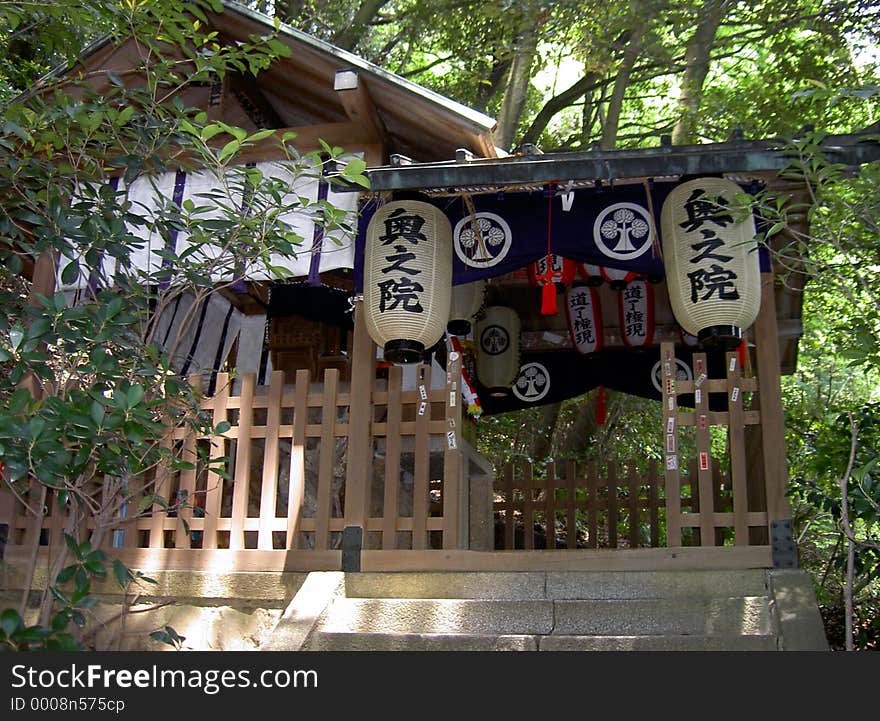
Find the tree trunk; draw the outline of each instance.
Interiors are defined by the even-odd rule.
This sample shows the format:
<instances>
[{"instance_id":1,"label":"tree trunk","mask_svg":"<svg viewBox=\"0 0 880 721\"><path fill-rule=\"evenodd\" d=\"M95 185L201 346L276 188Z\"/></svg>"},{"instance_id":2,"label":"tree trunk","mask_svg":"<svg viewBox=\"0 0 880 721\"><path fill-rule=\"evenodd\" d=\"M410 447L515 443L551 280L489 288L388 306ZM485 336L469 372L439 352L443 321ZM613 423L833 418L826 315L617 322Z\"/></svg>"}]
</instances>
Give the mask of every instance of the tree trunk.
<instances>
[{"instance_id":1,"label":"tree trunk","mask_svg":"<svg viewBox=\"0 0 880 721\"><path fill-rule=\"evenodd\" d=\"M597 73L589 72L567 89L547 101L522 138L522 143L536 143L541 134L555 114L573 104L588 92L598 86L603 78Z\"/></svg>"},{"instance_id":2,"label":"tree trunk","mask_svg":"<svg viewBox=\"0 0 880 721\"><path fill-rule=\"evenodd\" d=\"M388 0L362 0L354 16L348 26L343 28L333 36L332 42L339 47L348 50L353 50L366 33L369 24Z\"/></svg>"},{"instance_id":3,"label":"tree trunk","mask_svg":"<svg viewBox=\"0 0 880 721\"><path fill-rule=\"evenodd\" d=\"M727 0L705 0L700 12L698 25L686 48L686 65L682 83L681 95L678 103L679 109L679 116L672 133L672 144L683 144L695 141L696 118L701 102L704 82L710 68L711 56L718 28L728 9Z\"/></svg>"},{"instance_id":4,"label":"tree trunk","mask_svg":"<svg viewBox=\"0 0 880 721\"><path fill-rule=\"evenodd\" d=\"M635 63L641 53L645 36L645 23L635 21L631 35L624 49L623 55L615 79L613 89L608 105L605 122L602 132L601 150L613 150L616 144L620 115L625 95Z\"/></svg>"},{"instance_id":5,"label":"tree trunk","mask_svg":"<svg viewBox=\"0 0 880 721\"><path fill-rule=\"evenodd\" d=\"M512 64L512 57L502 58L495 56L493 60L492 68L486 77L485 81L479 85L475 99L474 108L481 112L485 112L492 101L500 91L506 76L510 73L510 69Z\"/></svg>"},{"instance_id":6,"label":"tree trunk","mask_svg":"<svg viewBox=\"0 0 880 721\"><path fill-rule=\"evenodd\" d=\"M498 125L494 134L496 144L506 149L511 148L525 103L531 76L532 67L536 56L539 31L546 17L546 10L539 10L529 13L524 20L524 25L518 36L497 121Z\"/></svg>"}]
</instances>

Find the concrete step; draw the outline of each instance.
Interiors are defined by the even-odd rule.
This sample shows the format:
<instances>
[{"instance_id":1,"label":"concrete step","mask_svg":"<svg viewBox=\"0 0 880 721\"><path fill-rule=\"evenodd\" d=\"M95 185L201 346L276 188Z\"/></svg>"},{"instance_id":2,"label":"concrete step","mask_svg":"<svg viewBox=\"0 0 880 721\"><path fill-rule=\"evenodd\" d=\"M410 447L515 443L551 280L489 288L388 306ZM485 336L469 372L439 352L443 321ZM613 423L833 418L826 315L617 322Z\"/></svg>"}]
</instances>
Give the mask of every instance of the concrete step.
<instances>
[{"instance_id":1,"label":"concrete step","mask_svg":"<svg viewBox=\"0 0 880 721\"><path fill-rule=\"evenodd\" d=\"M338 598L329 607L317 628L321 633L414 634L452 634L456 633L502 635L550 634L553 628L553 603L548 601L462 600L456 599L380 599Z\"/></svg>"},{"instance_id":2,"label":"concrete step","mask_svg":"<svg viewBox=\"0 0 880 721\"><path fill-rule=\"evenodd\" d=\"M612 600L554 601L554 635L617 636L635 635L639 636L696 635L734 637L749 635L775 635L767 596L716 599L642 599L622 601Z\"/></svg>"},{"instance_id":3,"label":"concrete step","mask_svg":"<svg viewBox=\"0 0 880 721\"><path fill-rule=\"evenodd\" d=\"M533 635L449 634L409 633L402 634L386 633L350 633L322 632L311 637L307 650L322 651L538 651L538 637Z\"/></svg>"},{"instance_id":4,"label":"concrete step","mask_svg":"<svg viewBox=\"0 0 880 721\"><path fill-rule=\"evenodd\" d=\"M765 574L761 569L736 571L654 571L632 572L490 572L365 573L347 574L345 581L345 594L350 598L385 598L535 600L594 599L723 598L738 596L759 596L767 593Z\"/></svg>"},{"instance_id":5,"label":"concrete step","mask_svg":"<svg viewBox=\"0 0 880 721\"><path fill-rule=\"evenodd\" d=\"M607 636L579 636L553 635L539 638L539 651L713 651L776 651L778 643L776 635L761 635L733 636L668 635L650 636L625 635Z\"/></svg>"}]
</instances>

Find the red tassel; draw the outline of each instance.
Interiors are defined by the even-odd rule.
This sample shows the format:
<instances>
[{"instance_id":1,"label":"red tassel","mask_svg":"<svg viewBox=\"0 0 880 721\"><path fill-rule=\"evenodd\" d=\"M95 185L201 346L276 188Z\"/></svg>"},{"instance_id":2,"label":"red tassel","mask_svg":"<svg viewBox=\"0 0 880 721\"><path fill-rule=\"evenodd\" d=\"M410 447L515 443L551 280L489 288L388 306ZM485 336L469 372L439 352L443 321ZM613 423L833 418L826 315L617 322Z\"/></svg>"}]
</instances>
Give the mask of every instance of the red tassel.
<instances>
[{"instance_id":1,"label":"red tassel","mask_svg":"<svg viewBox=\"0 0 880 721\"><path fill-rule=\"evenodd\" d=\"M605 425L607 416L607 410L606 395L604 387L600 386L598 392L596 407L596 416L597 424L602 426Z\"/></svg>"},{"instance_id":2,"label":"red tassel","mask_svg":"<svg viewBox=\"0 0 880 721\"><path fill-rule=\"evenodd\" d=\"M740 367L743 371L745 370L747 349L746 343L745 339L743 339L737 350Z\"/></svg>"},{"instance_id":3,"label":"red tassel","mask_svg":"<svg viewBox=\"0 0 880 721\"><path fill-rule=\"evenodd\" d=\"M558 311L556 287L552 281L545 281L542 287L541 315L556 315Z\"/></svg>"}]
</instances>

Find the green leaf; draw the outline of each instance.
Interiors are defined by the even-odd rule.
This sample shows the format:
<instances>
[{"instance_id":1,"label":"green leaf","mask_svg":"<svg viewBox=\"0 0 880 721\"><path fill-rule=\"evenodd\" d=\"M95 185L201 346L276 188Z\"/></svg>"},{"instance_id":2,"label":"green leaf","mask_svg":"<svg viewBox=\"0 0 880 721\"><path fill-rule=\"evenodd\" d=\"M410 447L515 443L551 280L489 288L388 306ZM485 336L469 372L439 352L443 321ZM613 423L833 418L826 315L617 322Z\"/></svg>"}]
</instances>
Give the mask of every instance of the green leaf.
<instances>
[{"instance_id":1,"label":"green leaf","mask_svg":"<svg viewBox=\"0 0 880 721\"><path fill-rule=\"evenodd\" d=\"M61 279L64 284L71 285L78 279L80 272L79 263L78 259L74 259L67 264L62 271L61 275Z\"/></svg>"},{"instance_id":2,"label":"green leaf","mask_svg":"<svg viewBox=\"0 0 880 721\"><path fill-rule=\"evenodd\" d=\"M231 156L239 150L241 143L242 142L236 139L228 142L221 150L218 157L218 161L222 162Z\"/></svg>"},{"instance_id":3,"label":"green leaf","mask_svg":"<svg viewBox=\"0 0 880 721\"><path fill-rule=\"evenodd\" d=\"M90 411L90 416L96 425L100 426L102 423L104 418L105 412L104 406L100 403L96 401L93 401Z\"/></svg>"},{"instance_id":4,"label":"green leaf","mask_svg":"<svg viewBox=\"0 0 880 721\"><path fill-rule=\"evenodd\" d=\"M130 387L126 394L127 408L131 409L140 404L144 397L145 393L144 387L138 383Z\"/></svg>"},{"instance_id":5,"label":"green leaf","mask_svg":"<svg viewBox=\"0 0 880 721\"><path fill-rule=\"evenodd\" d=\"M114 578L121 589L126 589L131 581L135 578L132 573L119 559L114 559L112 565Z\"/></svg>"},{"instance_id":6,"label":"green leaf","mask_svg":"<svg viewBox=\"0 0 880 721\"><path fill-rule=\"evenodd\" d=\"M58 574L56 578L56 583L60 584L64 584L72 579L77 569L77 565L69 565L62 569Z\"/></svg>"},{"instance_id":7,"label":"green leaf","mask_svg":"<svg viewBox=\"0 0 880 721\"><path fill-rule=\"evenodd\" d=\"M264 129L253 134L247 137L247 142L257 142L266 138L270 137L275 134L276 131L273 129Z\"/></svg>"},{"instance_id":8,"label":"green leaf","mask_svg":"<svg viewBox=\"0 0 880 721\"><path fill-rule=\"evenodd\" d=\"M0 629L9 637L20 628L22 627L23 623L21 618L16 610L12 609L4 609L0 615Z\"/></svg>"},{"instance_id":9,"label":"green leaf","mask_svg":"<svg viewBox=\"0 0 880 721\"><path fill-rule=\"evenodd\" d=\"M25 336L24 328L20 325L16 324L9 330L10 344L13 350L17 350Z\"/></svg>"}]
</instances>

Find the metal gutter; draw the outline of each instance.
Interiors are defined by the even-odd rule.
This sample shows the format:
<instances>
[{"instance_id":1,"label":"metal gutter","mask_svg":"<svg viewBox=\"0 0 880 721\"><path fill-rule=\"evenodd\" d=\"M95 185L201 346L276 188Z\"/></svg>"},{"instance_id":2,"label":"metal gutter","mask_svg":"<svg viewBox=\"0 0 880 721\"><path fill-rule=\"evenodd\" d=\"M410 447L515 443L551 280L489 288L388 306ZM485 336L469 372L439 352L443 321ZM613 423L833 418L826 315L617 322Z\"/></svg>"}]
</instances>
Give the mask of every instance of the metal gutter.
<instances>
[{"instance_id":1,"label":"metal gutter","mask_svg":"<svg viewBox=\"0 0 880 721\"><path fill-rule=\"evenodd\" d=\"M636 178L717 174L754 173L780 170L788 166L795 156L782 140L765 140L684 146L666 146L634 150L598 151L518 156L503 158L376 167L366 172L374 191L414 189L442 189L574 181L615 181ZM829 161L855 167L880 159L880 143L863 135L828 136L822 146Z\"/></svg>"}]
</instances>

